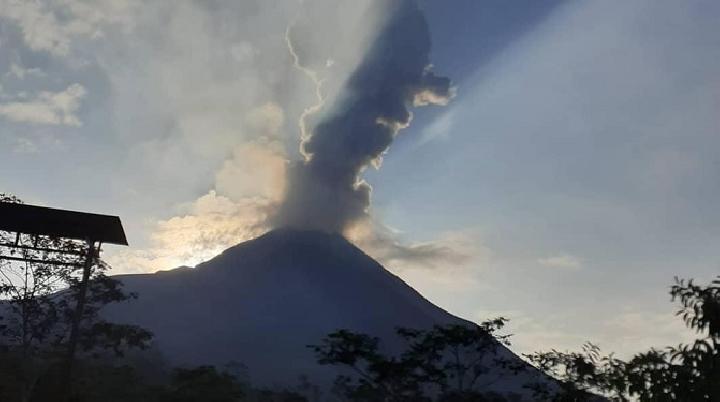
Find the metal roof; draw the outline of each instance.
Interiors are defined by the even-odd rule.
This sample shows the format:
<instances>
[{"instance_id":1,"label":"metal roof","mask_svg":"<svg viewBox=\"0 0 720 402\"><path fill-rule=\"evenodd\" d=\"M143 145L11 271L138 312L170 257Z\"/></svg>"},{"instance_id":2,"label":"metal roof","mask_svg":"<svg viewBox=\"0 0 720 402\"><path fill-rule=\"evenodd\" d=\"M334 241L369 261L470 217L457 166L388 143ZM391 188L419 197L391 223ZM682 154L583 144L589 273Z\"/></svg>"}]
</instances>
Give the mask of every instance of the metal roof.
<instances>
[{"instance_id":1,"label":"metal roof","mask_svg":"<svg viewBox=\"0 0 720 402\"><path fill-rule=\"evenodd\" d=\"M24 204L0 202L0 231L18 232L27 234L44 235L82 240L89 239L106 243L122 245L128 245L126 237L119 217L115 216L103 215L64 210Z\"/></svg>"}]
</instances>

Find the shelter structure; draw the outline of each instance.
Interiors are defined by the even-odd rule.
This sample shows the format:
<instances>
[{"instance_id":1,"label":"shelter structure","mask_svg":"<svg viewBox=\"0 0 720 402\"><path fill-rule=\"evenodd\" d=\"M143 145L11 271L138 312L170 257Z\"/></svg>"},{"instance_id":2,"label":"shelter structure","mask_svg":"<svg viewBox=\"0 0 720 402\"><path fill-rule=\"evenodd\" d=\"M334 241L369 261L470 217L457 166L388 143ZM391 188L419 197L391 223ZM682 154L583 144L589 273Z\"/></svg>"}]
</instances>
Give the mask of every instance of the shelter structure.
<instances>
[{"instance_id":1,"label":"shelter structure","mask_svg":"<svg viewBox=\"0 0 720 402\"><path fill-rule=\"evenodd\" d=\"M99 243L106 243L120 245L128 245L126 237L119 217L56 209L47 207L15 203L0 202L0 231L10 232L16 235L14 243L1 242L0 247L10 250L31 250L62 254L68 253L68 249L57 249L39 248L32 245L23 245L21 241L22 235L26 235L85 241L92 244ZM0 259L26 261L21 257L8 258L5 253L0 253ZM43 260L42 263L55 264L62 262L53 260Z\"/></svg>"},{"instance_id":2,"label":"shelter structure","mask_svg":"<svg viewBox=\"0 0 720 402\"><path fill-rule=\"evenodd\" d=\"M98 262L101 245L105 243L128 246L128 243L119 217L64 210L18 203L0 202L0 232L8 233L4 240L0 240L0 262L76 266L78 270L82 269L81 277L77 289L73 294L76 303L68 340L67 363L66 374L70 380L79 338L80 324L86 304L88 285L94 265Z\"/></svg>"}]
</instances>

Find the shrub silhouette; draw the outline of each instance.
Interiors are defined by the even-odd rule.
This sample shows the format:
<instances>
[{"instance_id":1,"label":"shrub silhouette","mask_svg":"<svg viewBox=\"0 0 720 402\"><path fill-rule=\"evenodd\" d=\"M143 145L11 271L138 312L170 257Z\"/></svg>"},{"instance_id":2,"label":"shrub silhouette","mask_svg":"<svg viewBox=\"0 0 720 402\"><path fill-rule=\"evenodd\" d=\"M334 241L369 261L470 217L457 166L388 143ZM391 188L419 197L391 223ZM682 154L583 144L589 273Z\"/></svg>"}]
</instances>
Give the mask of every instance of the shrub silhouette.
<instances>
[{"instance_id":1,"label":"shrub silhouette","mask_svg":"<svg viewBox=\"0 0 720 402\"><path fill-rule=\"evenodd\" d=\"M524 369L525 365L509 355L501 345L509 345L508 336L496 334L507 323L505 318L497 318L478 325L465 325L455 324L436 326L429 330L398 328L397 333L406 343L407 347L397 356L389 356L380 352L380 339L344 330L337 331L326 336L319 345L311 345L320 364L338 365L348 367L355 373L355 377L339 376L335 381L336 392L350 401L430 401L437 397L442 401L487 401L506 400L500 396L487 391L488 387L501 378L515 375Z\"/></svg>"},{"instance_id":2,"label":"shrub silhouette","mask_svg":"<svg viewBox=\"0 0 720 402\"><path fill-rule=\"evenodd\" d=\"M559 401L574 401L584 391L596 391L615 401L720 401L720 309L720 276L706 286L698 286L691 280L675 279L670 292L673 301L679 302L680 308L677 313L689 328L694 330L701 336L692 343L646 351L635 355L627 361L619 360L612 355L602 356L598 347L588 343L582 352L562 352L554 351L526 355L529 359L541 369L562 381L562 392L552 397L547 388L540 386L534 388L538 395Z\"/></svg>"}]
</instances>

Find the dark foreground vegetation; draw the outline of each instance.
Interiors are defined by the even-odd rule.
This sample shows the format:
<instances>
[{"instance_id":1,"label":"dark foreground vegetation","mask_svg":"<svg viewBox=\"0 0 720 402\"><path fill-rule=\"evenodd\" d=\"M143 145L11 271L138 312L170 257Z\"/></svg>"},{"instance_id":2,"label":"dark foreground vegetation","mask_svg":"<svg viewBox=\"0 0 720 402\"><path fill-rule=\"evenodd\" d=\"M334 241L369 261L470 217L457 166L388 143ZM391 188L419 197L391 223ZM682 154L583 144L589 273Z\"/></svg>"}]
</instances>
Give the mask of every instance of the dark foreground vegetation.
<instances>
[{"instance_id":1,"label":"dark foreground vegetation","mask_svg":"<svg viewBox=\"0 0 720 402\"><path fill-rule=\"evenodd\" d=\"M707 286L697 285L691 280L676 279L670 291L672 300L678 302L680 307L677 314L689 328L696 331L698 337L693 343L656 349L637 354L627 361L615 358L612 354L602 356L599 347L588 343L582 352L571 353L555 351L531 354L526 357L542 370L561 380L562 392L560 397L553 399L563 401L577 401L579 393L589 390L603 394L615 401L712 401L720 401L720 276ZM548 400L552 399L545 394Z\"/></svg>"},{"instance_id":2,"label":"dark foreground vegetation","mask_svg":"<svg viewBox=\"0 0 720 402\"><path fill-rule=\"evenodd\" d=\"M336 383L341 395L348 401L503 401L520 400L518 395L500 395L490 390L494 382L512 381L517 388L525 389L534 400L564 402L600 400L599 395L612 401L683 402L720 401L720 277L706 287L678 278L670 290L672 300L680 304L678 315L690 329L695 330L699 336L693 343L638 353L626 362L611 355L603 356L597 346L588 343L582 352L542 352L525 355L526 360L557 381L530 381L523 374L528 369L507 355L503 355L497 345L507 344L507 337L495 335L505 322L502 318L486 322L475 328L456 326L437 327L431 331L397 330L408 342L407 350L399 356L384 356L378 350L379 339L341 330L326 337L319 346L314 346L319 363L348 366L357 374L353 377L339 377Z\"/></svg>"},{"instance_id":3,"label":"dark foreground vegetation","mask_svg":"<svg viewBox=\"0 0 720 402\"><path fill-rule=\"evenodd\" d=\"M218 368L209 366L171 369L146 356L152 352L123 356L135 345L128 340L118 343L84 344L89 348L78 363L72 386L71 401L223 402L228 401L306 401L332 400L366 402L395 401L459 401L468 402L521 400L520 394L499 394L490 390L496 385L509 380L522 390L524 395L538 401L595 401L594 393L615 401L719 401L720 396L720 284L720 278L706 287L680 280L671 288L672 297L680 304L679 315L689 327L698 331L700 337L691 344L650 350L626 360L602 355L597 347L590 344L580 353L552 351L527 355L526 359L558 381L530 381L523 374L529 370L497 346L507 344L507 336L496 333L505 323L504 319L491 320L475 327L451 325L425 330L397 329L407 348L399 355L389 356L382 353L381 340L362 334L341 330L328 335L316 345L309 346L315 353L319 364L347 367L347 375L338 377L332 392L323 393L306 379L293 389L271 390L254 387L245 380L239 365ZM56 401L66 387L63 362L61 344L24 349L22 344L4 342L0 349L0 401ZM6 324L2 329L6 334L14 326ZM111 353L106 350L112 344Z\"/></svg>"},{"instance_id":4,"label":"dark foreground vegetation","mask_svg":"<svg viewBox=\"0 0 720 402\"><path fill-rule=\"evenodd\" d=\"M347 374L337 378L332 391L322 393L309 379L301 379L294 389L261 389L247 382L240 365L170 368L151 350L152 334L143 328L104 321L99 313L103 306L138 297L124 292L119 282L105 275L108 266L100 261L92 272L86 306L82 311L78 355L74 360L68 356L70 327L76 312L79 272L76 266L5 262L0 267L0 402L74 401L79 402L140 402L311 401L330 400L363 402L458 401L464 402L532 400L565 402L596 400L598 394L614 401L720 401L720 277L706 286L678 279L670 289L671 299L679 304L678 316L699 335L691 344L650 350L625 360L602 354L596 345L588 344L582 352L545 352L526 355L524 359L556 380L544 380L518 358L507 352L508 336L500 333L507 320L499 318L474 326L448 325L425 330L401 328L397 330L400 354L388 355L384 351L382 339L340 329L310 346L319 364L342 367ZM82 246L71 241L36 236L32 242L42 248L66 248L82 254ZM511 384L516 394L498 393L503 384ZM24 257L42 257L42 251L26 250ZM0 194L1 202L20 202L16 198ZM0 242L14 241L0 231Z\"/></svg>"}]
</instances>

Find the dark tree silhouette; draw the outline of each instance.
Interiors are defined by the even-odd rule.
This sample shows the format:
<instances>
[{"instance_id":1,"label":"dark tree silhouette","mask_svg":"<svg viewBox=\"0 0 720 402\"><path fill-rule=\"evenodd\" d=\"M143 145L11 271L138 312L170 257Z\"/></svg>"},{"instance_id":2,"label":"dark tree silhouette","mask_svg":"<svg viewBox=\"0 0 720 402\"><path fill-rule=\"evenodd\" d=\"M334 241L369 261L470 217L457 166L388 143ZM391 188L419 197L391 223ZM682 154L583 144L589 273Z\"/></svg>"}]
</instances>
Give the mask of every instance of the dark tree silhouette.
<instances>
[{"instance_id":1,"label":"dark tree silhouette","mask_svg":"<svg viewBox=\"0 0 720 402\"><path fill-rule=\"evenodd\" d=\"M425 374L421 377L424 381L434 383L444 392L450 392L460 395L467 392L485 389L504 377L516 374L524 369L525 365L516 359L512 359L504 348L498 347L502 345L509 346L509 335L500 335L496 333L505 326L507 319L500 317L474 326L454 324L443 326L435 326L432 330L426 331L399 329L398 333L409 342L410 347L404 356L414 362L419 372Z\"/></svg>"},{"instance_id":2,"label":"dark tree silhouette","mask_svg":"<svg viewBox=\"0 0 720 402\"><path fill-rule=\"evenodd\" d=\"M350 368L355 376L340 376L336 381L336 391L350 401L429 401L435 399L446 401L480 401L505 399L488 391L488 387L501 378L514 375L524 369L525 365L513 358L501 345L509 345L508 336L495 334L506 324L505 318L497 318L475 326L454 324L443 326L436 326L429 330L399 328L396 333L407 342L407 348L396 356L388 356L380 352L380 343L378 338L342 330L327 335L320 345L311 345L320 364L340 365Z\"/></svg>"},{"instance_id":3,"label":"dark tree silhouette","mask_svg":"<svg viewBox=\"0 0 720 402\"><path fill-rule=\"evenodd\" d=\"M211 366L201 366L196 368L186 369L176 369L173 374L169 389L164 394L161 399L162 402L193 402L197 401L218 402L232 402L241 400L245 393L235 377L225 372L220 372Z\"/></svg>"},{"instance_id":4,"label":"dark tree silhouette","mask_svg":"<svg viewBox=\"0 0 720 402\"><path fill-rule=\"evenodd\" d=\"M526 356L541 369L562 381L562 393L553 397L559 401L576 401L585 390L599 392L616 401L720 401L720 311L720 276L707 286L698 286L691 280L676 279L670 291L673 301L677 301L681 306L677 313L689 328L694 330L701 336L692 343L652 350L634 355L628 362L618 359L612 355L602 356L598 347L589 343L583 352L561 352L555 351L531 354ZM551 400L547 387L535 386L535 391Z\"/></svg>"},{"instance_id":5,"label":"dark tree silhouette","mask_svg":"<svg viewBox=\"0 0 720 402\"><path fill-rule=\"evenodd\" d=\"M201 366L193 368L175 369L172 375L170 384L166 386L160 394L158 402L226 402L245 401L268 402L307 402L307 399L295 392L286 390L253 389L250 385L241 383L235 376L224 370L219 370L212 366Z\"/></svg>"},{"instance_id":6,"label":"dark tree silhouette","mask_svg":"<svg viewBox=\"0 0 720 402\"><path fill-rule=\"evenodd\" d=\"M69 333L74 316L82 268L77 265L61 265L36 262L48 256L49 252L22 248L22 257L34 262L0 262L0 349L7 360L14 362L8 369L12 372L8 374L14 381L2 381L3 385L0 389L0 400L30 401L38 381L66 358ZM80 318L79 344L82 351L98 353L109 351L117 355L131 347L145 348L153 337L151 333L137 326L111 323L100 319L99 312L103 306L137 297L137 295L125 293L120 282L105 275L110 266L99 259L93 268L89 281L86 302ZM54 254L52 260L76 263L85 259L86 248L82 242L37 235L28 236L37 249L58 249L70 252L62 255ZM15 196L0 194L0 202L23 202ZM8 232L0 232L0 241L7 243L15 242Z\"/></svg>"}]
</instances>

